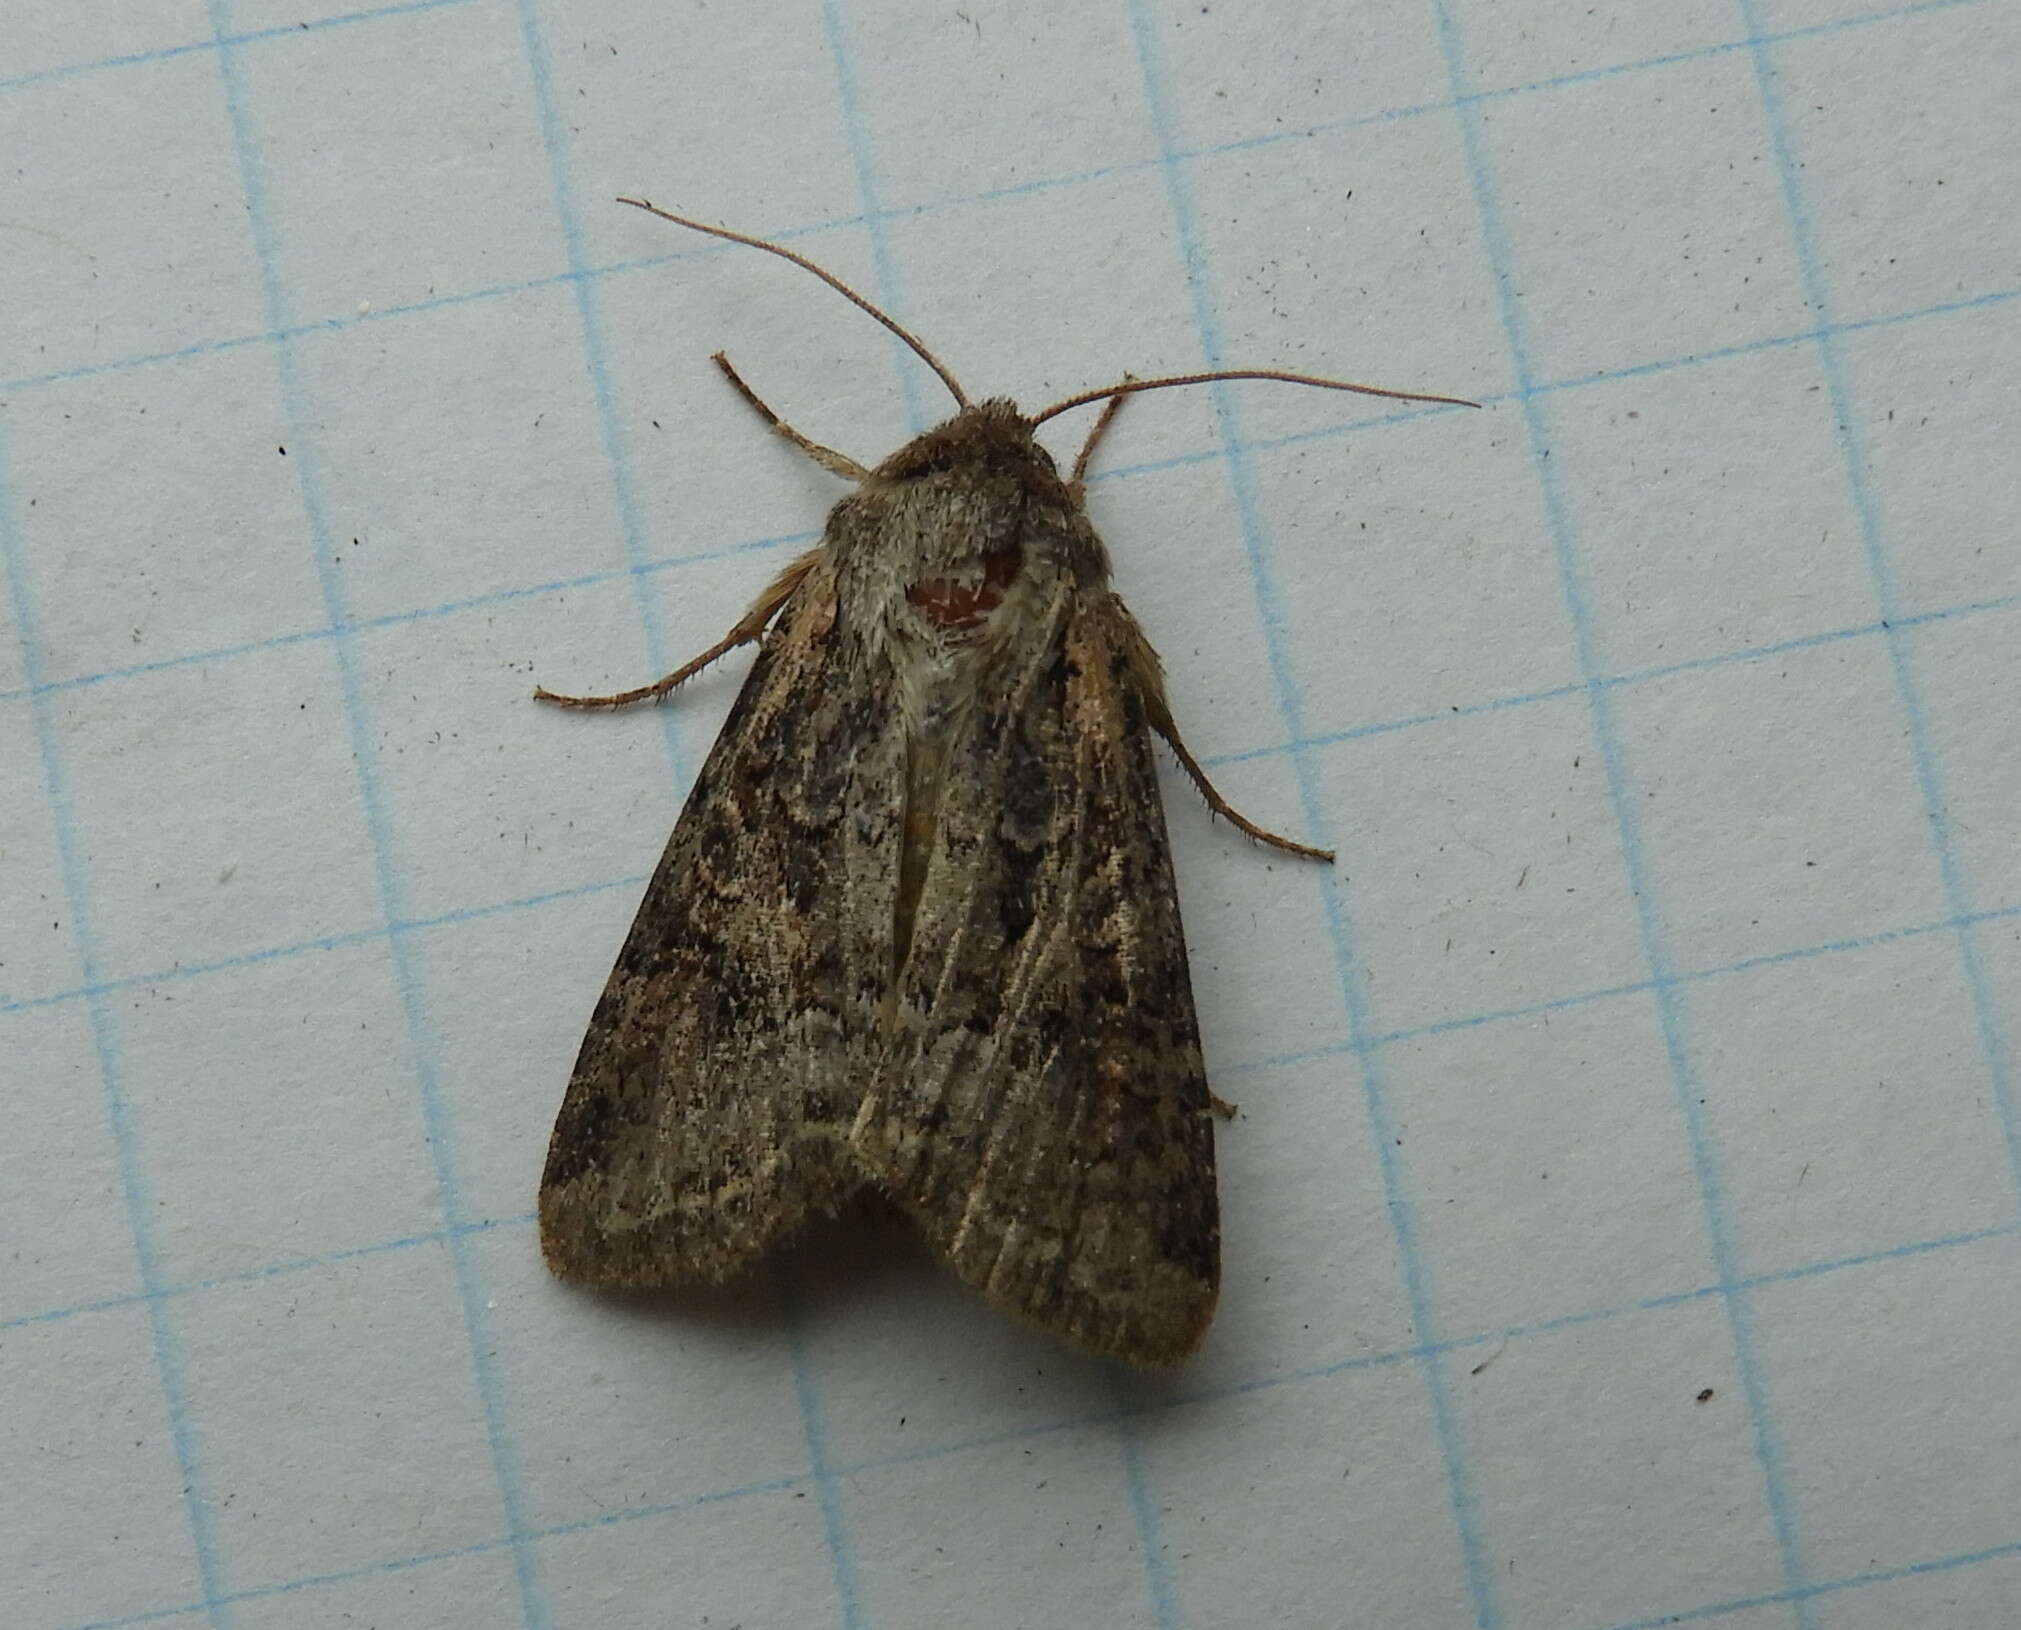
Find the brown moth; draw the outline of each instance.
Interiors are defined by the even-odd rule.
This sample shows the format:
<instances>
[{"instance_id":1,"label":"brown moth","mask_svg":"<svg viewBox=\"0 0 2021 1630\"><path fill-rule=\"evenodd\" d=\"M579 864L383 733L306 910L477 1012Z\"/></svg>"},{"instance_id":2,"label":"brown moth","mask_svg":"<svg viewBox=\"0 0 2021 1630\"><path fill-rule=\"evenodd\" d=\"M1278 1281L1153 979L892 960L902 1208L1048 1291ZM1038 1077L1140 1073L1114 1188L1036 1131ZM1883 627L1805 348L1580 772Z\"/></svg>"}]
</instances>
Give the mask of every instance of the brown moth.
<instances>
[{"instance_id":1,"label":"brown moth","mask_svg":"<svg viewBox=\"0 0 2021 1630\"><path fill-rule=\"evenodd\" d=\"M781 256L812 272L897 334L947 384L959 411L870 469L782 424L718 354L713 361L776 432L856 487L831 510L821 544L785 567L723 640L656 684L609 697L536 696L573 708L656 700L736 646L758 641L759 655L688 799L588 1027L553 1133L538 1203L543 1254L560 1278L606 1288L721 1280L744 1269L806 1221L867 1192L885 1195L960 1277L991 1301L1084 1349L1143 1365L1170 1365L1196 1348L1217 1301L1220 1235L1208 1091L1151 738L1161 735L1212 809L1261 842L1320 861L1332 856L1261 830L1223 801L1177 735L1154 651L1109 585L1110 560L1083 506L1083 472L1125 394L1219 377L1280 379L1409 400L1453 401L1268 371L1124 381L1026 415L1005 398L975 403L917 339L837 279L788 249L623 200L678 224ZM1065 479L1033 433L1047 418L1101 400L1107 406Z\"/></svg>"}]
</instances>

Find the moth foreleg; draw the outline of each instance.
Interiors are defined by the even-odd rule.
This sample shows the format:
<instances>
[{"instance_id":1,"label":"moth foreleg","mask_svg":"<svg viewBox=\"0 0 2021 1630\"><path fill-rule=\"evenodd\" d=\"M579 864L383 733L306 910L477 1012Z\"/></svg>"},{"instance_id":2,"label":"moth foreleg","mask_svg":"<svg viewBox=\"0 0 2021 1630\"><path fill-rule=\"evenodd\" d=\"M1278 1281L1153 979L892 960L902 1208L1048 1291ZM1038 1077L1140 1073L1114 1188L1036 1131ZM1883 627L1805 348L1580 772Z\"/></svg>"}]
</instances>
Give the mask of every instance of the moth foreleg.
<instances>
[{"instance_id":1,"label":"moth foreleg","mask_svg":"<svg viewBox=\"0 0 2021 1630\"><path fill-rule=\"evenodd\" d=\"M1253 839L1299 857L1329 863L1335 860L1334 851L1301 844L1260 827L1236 810L1218 791L1182 741L1167 711L1162 718L1154 715L1152 722L1211 809Z\"/></svg>"},{"instance_id":2,"label":"moth foreleg","mask_svg":"<svg viewBox=\"0 0 2021 1630\"><path fill-rule=\"evenodd\" d=\"M1127 661L1153 728L1166 742L1213 812L1220 815L1253 839L1300 857L1330 863L1336 858L1333 851L1305 845L1268 831L1245 817L1220 794L1180 737L1165 693L1162 669L1155 652L1121 602L1112 600L1112 609L1123 629Z\"/></svg>"},{"instance_id":3,"label":"moth foreleg","mask_svg":"<svg viewBox=\"0 0 2021 1630\"><path fill-rule=\"evenodd\" d=\"M825 552L819 546L790 562L759 595L743 618L721 640L673 672L650 685L610 695L588 697L557 694L540 687L534 693L535 699L564 707L582 709L616 708L663 697L695 674L738 646L756 640Z\"/></svg>"}]
</instances>

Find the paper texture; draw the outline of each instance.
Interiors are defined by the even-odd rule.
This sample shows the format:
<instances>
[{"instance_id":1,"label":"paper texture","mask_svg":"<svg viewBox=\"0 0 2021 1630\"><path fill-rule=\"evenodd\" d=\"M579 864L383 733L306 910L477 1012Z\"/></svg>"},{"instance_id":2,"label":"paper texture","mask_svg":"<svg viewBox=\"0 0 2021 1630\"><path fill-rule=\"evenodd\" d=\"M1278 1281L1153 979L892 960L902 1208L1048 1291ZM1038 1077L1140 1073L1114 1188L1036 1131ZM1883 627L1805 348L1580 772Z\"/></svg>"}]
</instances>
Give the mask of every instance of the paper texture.
<instances>
[{"instance_id":1,"label":"paper texture","mask_svg":"<svg viewBox=\"0 0 2021 1630\"><path fill-rule=\"evenodd\" d=\"M2021 1621L2021 861L2021 398L2021 40L2003 3L1721 5L675 3L454 0L383 6L13 2L4 25L0 520L0 1622L26 1630L141 1625L567 1630L984 1627L1978 1630ZM924 335L971 390L1036 404L1134 373L1266 365L1479 397L1484 411L1412 409L1264 384L1146 396L1117 422L1089 498L1194 749L1246 814L1341 855L1331 873L1258 850L1166 783L1211 1078L1243 1114L1220 1132L1226 1289L1197 1361L1152 1380L1080 1360L979 1305L893 1233L826 1230L752 1281L703 1298L612 1301L549 1280L528 1217L548 1129L592 1000L747 657L732 658L666 709L584 719L537 708L530 691L638 685L711 643L820 523L839 483L767 435L706 361L718 347L807 434L872 462L948 410L937 383L862 315L794 268L621 209L620 192L791 241Z\"/></svg>"}]
</instances>

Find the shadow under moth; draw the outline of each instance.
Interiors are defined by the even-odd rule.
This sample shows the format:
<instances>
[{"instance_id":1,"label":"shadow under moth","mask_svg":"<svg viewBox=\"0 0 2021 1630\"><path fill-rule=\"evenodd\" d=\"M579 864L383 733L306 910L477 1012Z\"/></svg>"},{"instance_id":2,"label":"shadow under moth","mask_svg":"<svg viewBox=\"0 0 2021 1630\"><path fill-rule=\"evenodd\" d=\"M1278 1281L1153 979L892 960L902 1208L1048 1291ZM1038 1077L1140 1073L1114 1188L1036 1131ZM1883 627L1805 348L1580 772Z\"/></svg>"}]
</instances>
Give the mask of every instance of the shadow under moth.
<instances>
[{"instance_id":1,"label":"shadow under moth","mask_svg":"<svg viewBox=\"0 0 2021 1630\"><path fill-rule=\"evenodd\" d=\"M736 646L757 642L758 656L690 794L592 1017L554 1128L538 1201L542 1251L558 1277L603 1288L722 1280L744 1269L804 1223L867 1192L883 1195L963 1280L992 1302L1081 1348L1146 1366L1176 1363L1201 1341L1217 1298L1220 1240L1209 1093L1151 741L1160 735L1213 810L1262 843L1323 862L1332 856L1261 830L1224 802L1176 732L1155 652L1110 586L1110 560L1083 507L1083 473L1125 395L1212 379L1275 379L1410 400L1455 401L1264 370L1125 380L1025 415L1007 398L974 402L918 339L838 279L790 249L623 200L678 224L778 255L813 273L898 335L948 387L959 411L872 468L804 438L753 394L720 353L712 360L774 431L855 487L830 512L821 544L787 564L725 638L658 683L613 696L538 698L582 709L657 700ZM1100 401L1106 406L1066 478L1033 434L1045 420Z\"/></svg>"}]
</instances>

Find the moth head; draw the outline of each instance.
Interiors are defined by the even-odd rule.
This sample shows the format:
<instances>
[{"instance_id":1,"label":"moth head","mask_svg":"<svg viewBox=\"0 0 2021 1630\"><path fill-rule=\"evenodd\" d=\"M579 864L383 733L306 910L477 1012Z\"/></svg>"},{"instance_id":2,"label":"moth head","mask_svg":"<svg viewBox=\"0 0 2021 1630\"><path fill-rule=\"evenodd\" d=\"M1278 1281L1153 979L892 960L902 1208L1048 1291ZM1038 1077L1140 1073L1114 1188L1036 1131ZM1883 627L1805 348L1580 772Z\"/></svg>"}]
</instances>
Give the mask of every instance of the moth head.
<instances>
[{"instance_id":1,"label":"moth head","mask_svg":"<svg viewBox=\"0 0 2021 1630\"><path fill-rule=\"evenodd\" d=\"M1059 477L1052 457L1034 438L1032 423L1009 398L994 398L964 406L952 417L910 441L873 469L873 481L905 482L955 470L971 476L995 472L1044 485L1059 486Z\"/></svg>"}]
</instances>

